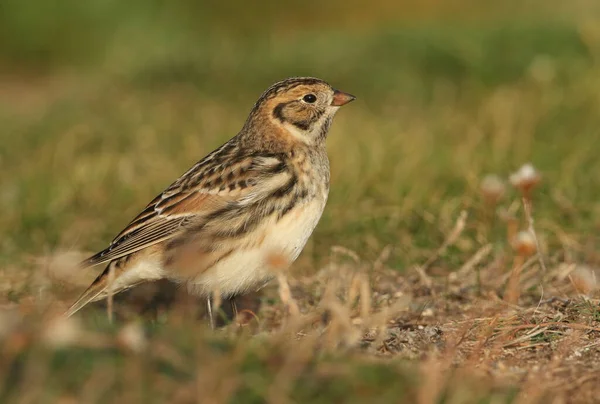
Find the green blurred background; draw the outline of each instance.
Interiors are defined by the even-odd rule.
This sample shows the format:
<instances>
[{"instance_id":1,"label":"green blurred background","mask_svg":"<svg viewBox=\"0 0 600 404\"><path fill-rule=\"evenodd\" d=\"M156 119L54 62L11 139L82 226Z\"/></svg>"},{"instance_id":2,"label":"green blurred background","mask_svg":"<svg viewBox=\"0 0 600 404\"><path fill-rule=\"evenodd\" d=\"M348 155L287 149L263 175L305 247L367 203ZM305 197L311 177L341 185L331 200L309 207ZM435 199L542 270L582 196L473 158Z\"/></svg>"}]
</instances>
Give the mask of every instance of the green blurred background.
<instances>
[{"instance_id":1,"label":"green blurred background","mask_svg":"<svg viewBox=\"0 0 600 404\"><path fill-rule=\"evenodd\" d=\"M462 208L471 213L465 238L443 264L449 267L465 259L483 243L503 238L487 228L479 195L479 181L486 172L505 176L529 160L545 175L536 206L547 245L562 245L556 229L577 239L576 254L592 261L597 241L589 236L600 224L598 197L600 163L594 150L600 139L600 76L597 71L600 53L599 3L592 1L512 1L504 2L456 0L400 1L262 1L247 2L130 0L46 1L3 0L0 6L0 189L0 263L5 273L20 273L32 264L30 258L60 250L99 250L154 196L192 164L238 131L254 101L269 84L289 76L306 75L319 77L357 96L359 100L340 112L328 141L332 164L332 191L329 206L301 262L311 267L336 244L353 249L366 259L375 258L386 244L394 246L393 264L400 269L423 259L442 242Z\"/></svg>"},{"instance_id":2,"label":"green blurred background","mask_svg":"<svg viewBox=\"0 0 600 404\"><path fill-rule=\"evenodd\" d=\"M95 275L95 270L52 272L43 257L64 251L86 254L101 250L145 204L200 158L237 133L256 99L270 84L289 76L314 75L359 98L338 113L328 139L333 184L325 214L290 276L311 283L299 275L324 268L334 245L353 250L363 261L350 267L364 269L383 265L377 258L392 247L386 266L402 272L437 256L427 269L429 275L447 275L473 258L481 247L491 243L495 250L482 265L500 279L512 263L505 224L481 198L480 182L486 173L506 177L527 161L541 172L544 180L533 196L535 226L549 270L571 263L600 267L600 158L600 25L598 0L511 0L502 2L485 0L332 0L231 2L178 0L0 0L0 307L25 313L70 302ZM345 347L330 353L310 333L299 341L269 322L269 313L284 310L277 298L266 297L261 327L268 328L254 338L228 338L234 334L206 333L203 323L180 308L169 311L165 328L150 320L151 346L140 356L125 354L110 343L122 325L107 326L103 314L84 317L91 326L86 338L98 345L58 349L55 354L35 344L48 327L78 338L67 322L59 327L33 316L12 334L1 334L0 401L7 402L88 402L169 402L200 402L230 390L231 402L264 402L273 386L288 389L298 402L416 402L422 393L445 402L512 402L517 386L502 390L460 373L447 379L455 361L450 357L446 368L424 358L441 347L420 346L408 364L388 359L376 362L379 352L364 351L365 359ZM527 359L510 380L540 387L547 370L566 374L573 357L596 361L591 343L562 362L554 341L538 355L549 363ZM451 346L455 318L472 315L473 301L461 291L432 295L438 306L459 307L455 317L424 320L444 325L443 338ZM482 362L467 359L477 376L513 371L513 366L482 350ZM292 289L295 298L320 318L318 289ZM509 187L498 207L514 212L522 229L527 227L520 212L520 195ZM444 253L437 254L463 209L468 212L465 230ZM558 383L568 401L590 375L584 366L579 380L572 383ZM492 332L515 334L494 318L476 338L488 340ZM596 324L557 308L555 321ZM415 289L419 307L410 309L418 319L429 294ZM373 308L383 304L379 278L373 280ZM518 318L525 328L537 321L529 310ZM407 276L395 279L391 287L412 287ZM498 290L483 290L484 298L494 304ZM0 334L8 327L5 312L0 310ZM345 341L347 329L338 327L339 339ZM535 296L536 312L547 312ZM519 352L532 355L537 344Z\"/></svg>"}]
</instances>

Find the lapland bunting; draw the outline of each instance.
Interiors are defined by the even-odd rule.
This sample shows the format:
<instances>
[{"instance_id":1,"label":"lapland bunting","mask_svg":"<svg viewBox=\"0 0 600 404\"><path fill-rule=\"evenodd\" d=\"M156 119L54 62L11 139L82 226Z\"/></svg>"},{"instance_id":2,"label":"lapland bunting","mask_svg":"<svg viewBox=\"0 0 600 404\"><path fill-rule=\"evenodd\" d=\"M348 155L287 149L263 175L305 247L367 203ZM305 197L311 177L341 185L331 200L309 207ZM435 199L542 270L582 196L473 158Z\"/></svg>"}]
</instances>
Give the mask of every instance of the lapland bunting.
<instances>
[{"instance_id":1,"label":"lapland bunting","mask_svg":"<svg viewBox=\"0 0 600 404\"><path fill-rule=\"evenodd\" d=\"M186 284L191 292L207 298L208 313L212 324L211 296L216 293L229 300L235 312L235 296L258 289L273 278L273 261L291 263L297 258L322 215L328 196L330 175L325 143L332 119L339 108L356 98L351 95L335 89L321 79L301 77L283 80L269 87L256 102L240 132L234 137L198 162L151 202L112 242L106 249L82 262L80 266L85 267L108 263L106 268L65 314L70 316L90 302L102 299L148 281L166 279Z\"/></svg>"}]
</instances>

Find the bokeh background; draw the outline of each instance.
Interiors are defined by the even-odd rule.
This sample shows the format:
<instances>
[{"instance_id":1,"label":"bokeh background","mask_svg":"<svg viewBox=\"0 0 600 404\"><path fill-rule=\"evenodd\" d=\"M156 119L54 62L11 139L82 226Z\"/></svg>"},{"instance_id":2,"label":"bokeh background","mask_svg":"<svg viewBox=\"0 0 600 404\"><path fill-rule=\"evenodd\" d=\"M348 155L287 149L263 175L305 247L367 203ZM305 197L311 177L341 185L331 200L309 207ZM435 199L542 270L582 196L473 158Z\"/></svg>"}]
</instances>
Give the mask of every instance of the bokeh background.
<instances>
[{"instance_id":1,"label":"bokeh background","mask_svg":"<svg viewBox=\"0 0 600 404\"><path fill-rule=\"evenodd\" d=\"M386 243L401 244L395 259L411 263L430 242L437 243L435 227L449 226L456 211L472 204L481 174L489 172L504 174L530 160L549 177L547 192L576 204L585 228L597 222L599 213L594 198L600 180L594 144L599 140L597 64L600 50L600 35L593 1L557 2L413 1L335 2L306 1L290 4L273 1L223 4L217 1L98 1L28 2L5 0L0 7L0 130L1 226L6 231L0 241L2 266L22 266L24 257L60 249L99 250L144 204L197 160L237 132L256 98L268 85L287 76L314 75L358 96L360 100L339 115L329 141L333 174L331 201L313 240L326 251L332 243L358 248L367 257ZM551 220L563 220L563 212L554 211Z\"/></svg>"},{"instance_id":2,"label":"bokeh background","mask_svg":"<svg viewBox=\"0 0 600 404\"><path fill-rule=\"evenodd\" d=\"M237 133L256 98L273 82L291 76L316 76L357 97L357 101L339 111L328 141L332 169L332 191L323 219L296 266L297 273L309 273L325 263L333 246L344 246L368 262L375 260L386 246L393 246L388 265L401 272L426 259L443 243L462 209L470 213L465 231L433 271L453 271L488 241L498 249L505 248L504 226L491 224L479 192L482 176L492 173L504 177L529 161L544 175L535 200L535 212L544 248L556 258L599 265L600 195L600 25L598 1L371 0L285 2L265 0L247 2L130 0L44 1L1 0L0 9L0 303L10 305L33 299L39 293L40 258L61 251L89 253L102 249L145 204L197 160ZM93 271L72 276L94 277Z\"/></svg>"}]
</instances>

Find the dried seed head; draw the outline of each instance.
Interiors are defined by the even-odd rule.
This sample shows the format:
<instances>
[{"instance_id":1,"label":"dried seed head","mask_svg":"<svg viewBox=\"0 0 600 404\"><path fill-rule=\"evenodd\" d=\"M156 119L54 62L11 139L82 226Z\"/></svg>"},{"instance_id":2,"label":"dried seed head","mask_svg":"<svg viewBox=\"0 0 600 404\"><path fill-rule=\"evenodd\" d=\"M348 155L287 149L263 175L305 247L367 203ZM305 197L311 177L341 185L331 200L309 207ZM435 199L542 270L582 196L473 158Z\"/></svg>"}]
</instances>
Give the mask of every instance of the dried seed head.
<instances>
[{"instance_id":1,"label":"dried seed head","mask_svg":"<svg viewBox=\"0 0 600 404\"><path fill-rule=\"evenodd\" d=\"M124 326L120 331L117 337L117 339L120 345L136 353L140 353L146 348L147 344L146 336L142 327L139 323L133 322Z\"/></svg>"},{"instance_id":2,"label":"dried seed head","mask_svg":"<svg viewBox=\"0 0 600 404\"><path fill-rule=\"evenodd\" d=\"M70 346L75 344L82 334L80 324L75 318L59 317L51 321L42 332L42 341L49 346L56 349Z\"/></svg>"},{"instance_id":3,"label":"dried seed head","mask_svg":"<svg viewBox=\"0 0 600 404\"><path fill-rule=\"evenodd\" d=\"M493 174L489 174L484 177L481 183L480 187L482 194L484 198L488 203L493 204L497 203L503 196L505 192L505 184L499 176Z\"/></svg>"},{"instance_id":4,"label":"dried seed head","mask_svg":"<svg viewBox=\"0 0 600 404\"><path fill-rule=\"evenodd\" d=\"M533 234L529 231L520 231L514 238L512 242L513 249L520 255L525 257L532 255L537 251L535 238Z\"/></svg>"},{"instance_id":5,"label":"dried seed head","mask_svg":"<svg viewBox=\"0 0 600 404\"><path fill-rule=\"evenodd\" d=\"M421 314L424 317L432 317L434 316L434 312L433 309L429 308L424 309Z\"/></svg>"},{"instance_id":6,"label":"dried seed head","mask_svg":"<svg viewBox=\"0 0 600 404\"><path fill-rule=\"evenodd\" d=\"M519 170L514 173L510 175L509 180L512 185L518 189L525 196L529 196L530 192L541 180L541 176L533 166L532 164L528 163L522 166L521 166Z\"/></svg>"},{"instance_id":7,"label":"dried seed head","mask_svg":"<svg viewBox=\"0 0 600 404\"><path fill-rule=\"evenodd\" d=\"M598 288L596 273L590 268L582 265L577 267L571 274L570 277L573 285L579 294L589 295Z\"/></svg>"}]
</instances>

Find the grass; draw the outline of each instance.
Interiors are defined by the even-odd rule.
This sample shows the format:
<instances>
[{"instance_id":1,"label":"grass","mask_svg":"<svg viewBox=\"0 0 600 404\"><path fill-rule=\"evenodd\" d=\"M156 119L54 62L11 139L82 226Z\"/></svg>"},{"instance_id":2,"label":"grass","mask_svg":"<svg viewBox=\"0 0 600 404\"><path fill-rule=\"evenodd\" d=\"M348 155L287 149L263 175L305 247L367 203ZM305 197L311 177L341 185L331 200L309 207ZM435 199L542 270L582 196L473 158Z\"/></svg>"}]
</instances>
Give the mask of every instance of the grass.
<instances>
[{"instance_id":1,"label":"grass","mask_svg":"<svg viewBox=\"0 0 600 404\"><path fill-rule=\"evenodd\" d=\"M546 402L553 399L587 403L596 396L599 320L595 275L599 264L600 166L594 146L600 139L598 60L600 44L592 13L527 10L508 18L505 10L482 10L465 2L455 9L444 2L423 4L384 2L367 12L354 1L341 8L333 3L308 22L316 3L305 2L292 14L266 1L246 19L215 3L198 6L183 1L172 6L91 2L88 7L70 7L62 20L49 18L61 8L42 13L8 0L0 17L0 184L0 227L5 231L0 240L0 402L365 402ZM96 274L68 270L77 259L102 248L141 207L193 163L237 132L256 97L272 82L291 75L315 75L359 98L338 114L328 141L332 170L332 190L325 214L307 247L287 277L246 301L242 327L229 324L213 334L207 330L200 303L174 287L151 285L117 299L117 322L109 325L102 305L91 307L71 323L54 317ZM511 247L512 217L518 231L528 229L519 192L509 186L498 204L486 204L479 184L490 172L504 179L528 161L542 174L542 183L532 192L533 216L547 272L542 273L537 257L518 257ZM512 268L523 261L516 306L503 301Z\"/></svg>"}]
</instances>

